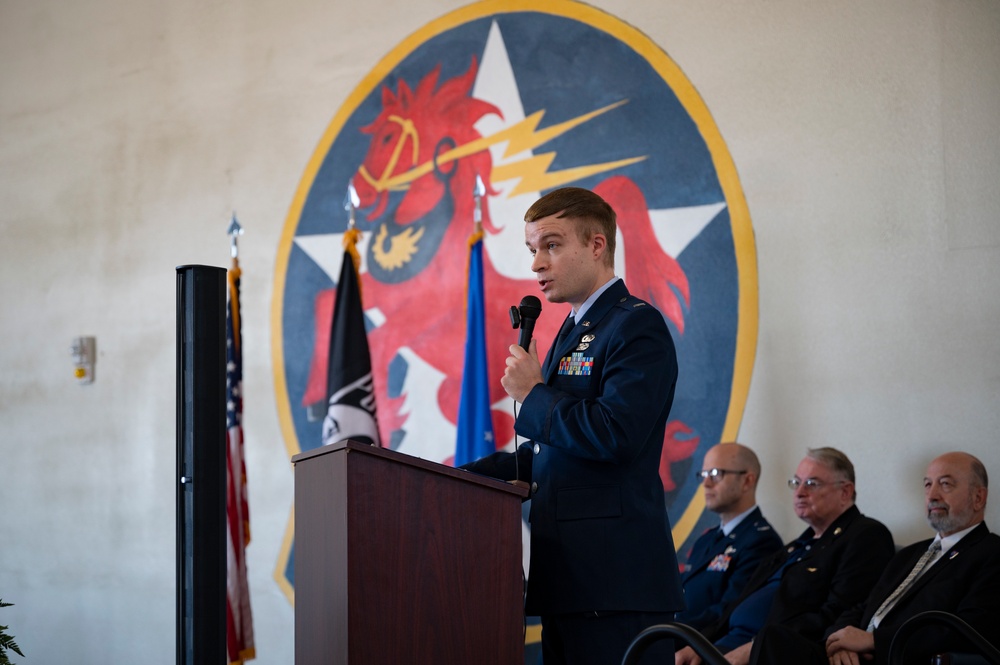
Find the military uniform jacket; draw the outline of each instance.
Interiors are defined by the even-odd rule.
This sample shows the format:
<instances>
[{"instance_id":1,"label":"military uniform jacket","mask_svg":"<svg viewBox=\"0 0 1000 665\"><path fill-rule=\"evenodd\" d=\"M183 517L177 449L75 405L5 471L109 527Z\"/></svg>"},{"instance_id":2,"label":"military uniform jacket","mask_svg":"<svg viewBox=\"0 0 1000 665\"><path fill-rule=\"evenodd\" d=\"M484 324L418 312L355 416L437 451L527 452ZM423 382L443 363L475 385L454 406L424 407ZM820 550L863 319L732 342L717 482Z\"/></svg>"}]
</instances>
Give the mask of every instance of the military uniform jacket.
<instances>
[{"instance_id":1,"label":"military uniform jacket","mask_svg":"<svg viewBox=\"0 0 1000 665\"><path fill-rule=\"evenodd\" d=\"M561 343L554 344L542 366L544 384L536 385L525 399L515 423L516 433L531 440L514 453L499 453L465 466L471 470L504 479L522 478L531 480L531 549L525 612L532 615L601 611L673 612L684 607L677 564L665 508L664 492L658 471L666 423L673 397L677 374L676 350L661 312L630 294L620 279L601 295Z\"/></svg>"},{"instance_id":2,"label":"military uniform jacket","mask_svg":"<svg viewBox=\"0 0 1000 665\"><path fill-rule=\"evenodd\" d=\"M808 639L821 640L825 630L845 611L864 600L894 554L892 535L882 523L862 515L856 506L851 506L828 527L820 538L811 541L802 559L786 568L776 591L765 624L781 623ZM754 573L739 599L726 610L721 621L707 631L709 639L717 641L728 632L728 616L739 603L764 585L770 576L784 564L787 558L786 550L780 550L763 561ZM799 538L807 539L813 534L810 527Z\"/></svg>"},{"instance_id":3,"label":"military uniform jacket","mask_svg":"<svg viewBox=\"0 0 1000 665\"><path fill-rule=\"evenodd\" d=\"M677 621L699 629L710 625L719 620L726 605L738 598L762 559L782 548L782 541L758 508L754 508L732 531L728 536L723 535L721 528L717 526L708 530L697 539L692 548L682 580L686 609L676 617Z\"/></svg>"},{"instance_id":4,"label":"military uniform jacket","mask_svg":"<svg viewBox=\"0 0 1000 665\"><path fill-rule=\"evenodd\" d=\"M996 647L1000 647L1000 536L990 533L984 522L966 535L918 578L880 622L874 634L876 663L886 663L893 637L905 621L924 611L935 610L953 613L976 629ZM865 603L859 605L844 613L830 629L828 633L850 625L866 629L871 618L887 597L898 587L933 541L926 540L902 549L892 560ZM968 650L969 646L949 631L929 625L913 636L906 650L907 662L927 662L934 653Z\"/></svg>"}]
</instances>

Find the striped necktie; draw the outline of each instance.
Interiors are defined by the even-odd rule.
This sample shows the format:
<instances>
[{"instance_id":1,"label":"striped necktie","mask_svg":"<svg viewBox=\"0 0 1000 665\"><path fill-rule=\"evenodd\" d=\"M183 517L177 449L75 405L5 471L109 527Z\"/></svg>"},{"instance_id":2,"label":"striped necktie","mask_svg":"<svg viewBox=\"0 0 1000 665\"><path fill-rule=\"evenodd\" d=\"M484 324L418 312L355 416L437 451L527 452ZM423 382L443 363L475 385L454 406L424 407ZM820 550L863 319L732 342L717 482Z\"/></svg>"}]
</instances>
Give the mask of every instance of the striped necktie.
<instances>
[{"instance_id":1,"label":"striped necktie","mask_svg":"<svg viewBox=\"0 0 1000 665\"><path fill-rule=\"evenodd\" d=\"M891 610L902 595L909 589L922 573L935 559L941 550L941 540L935 539L927 550L920 558L904 580L885 600L873 615L868 627L868 632L872 632L885 616Z\"/></svg>"}]
</instances>

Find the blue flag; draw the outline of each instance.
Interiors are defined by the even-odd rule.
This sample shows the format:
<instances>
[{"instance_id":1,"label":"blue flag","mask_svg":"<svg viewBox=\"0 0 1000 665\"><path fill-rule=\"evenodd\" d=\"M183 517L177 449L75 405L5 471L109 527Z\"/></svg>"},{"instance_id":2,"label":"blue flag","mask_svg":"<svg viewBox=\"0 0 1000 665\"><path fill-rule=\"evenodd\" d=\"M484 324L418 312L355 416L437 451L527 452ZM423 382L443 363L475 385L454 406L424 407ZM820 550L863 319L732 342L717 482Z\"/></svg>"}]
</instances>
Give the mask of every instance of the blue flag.
<instances>
[{"instance_id":1,"label":"blue flag","mask_svg":"<svg viewBox=\"0 0 1000 665\"><path fill-rule=\"evenodd\" d=\"M490 408L490 395L487 366L482 252L483 248L482 231L470 237L470 248L467 297L467 329L465 349L465 358L457 423L457 439L454 463L456 467L495 452L495 440Z\"/></svg>"}]
</instances>

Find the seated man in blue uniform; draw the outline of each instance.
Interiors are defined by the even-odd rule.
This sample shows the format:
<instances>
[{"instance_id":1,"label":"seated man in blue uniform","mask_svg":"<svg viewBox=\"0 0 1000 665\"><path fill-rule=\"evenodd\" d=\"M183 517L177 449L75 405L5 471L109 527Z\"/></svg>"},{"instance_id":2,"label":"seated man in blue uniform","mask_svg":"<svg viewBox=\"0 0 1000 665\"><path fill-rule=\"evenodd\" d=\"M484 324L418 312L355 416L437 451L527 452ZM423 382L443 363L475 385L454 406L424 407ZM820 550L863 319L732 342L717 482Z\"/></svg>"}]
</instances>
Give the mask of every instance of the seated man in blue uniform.
<instances>
[{"instance_id":1,"label":"seated man in blue uniform","mask_svg":"<svg viewBox=\"0 0 1000 665\"><path fill-rule=\"evenodd\" d=\"M793 492L795 513L810 526L784 549L763 560L735 603L728 606L719 622L701 632L716 645L732 665L745 665L750 662L756 636L766 625L783 624L791 631L808 639L820 640L825 629L842 613L865 598L895 552L892 536L882 523L862 515L856 505L854 466L842 452L833 448L809 449L788 483ZM697 665L702 661L689 646L676 653L674 665Z\"/></svg>"},{"instance_id":2,"label":"seated man in blue uniform","mask_svg":"<svg viewBox=\"0 0 1000 665\"><path fill-rule=\"evenodd\" d=\"M542 197L526 212L525 238L540 289L550 303L570 303L572 310L543 364L532 340L527 351L512 344L501 383L509 395L522 405L514 423L516 433L531 440L511 452L499 452L465 466L468 470L506 480L530 479L531 548L525 607L527 614L541 617L544 665L606 665L620 662L631 640L648 626L671 621L683 604L678 568L666 513L664 492L658 472L666 425L677 379L677 361L671 336L661 311L631 295L614 271L616 212L598 194L579 188L561 188ZM643 662L661 662L673 653L672 644L660 643L647 652Z\"/></svg>"},{"instance_id":3,"label":"seated man in blue uniform","mask_svg":"<svg viewBox=\"0 0 1000 665\"><path fill-rule=\"evenodd\" d=\"M984 520L988 488L988 477L984 464L968 453L954 452L939 456L930 463L924 481L926 516L937 536L904 548L892 560L866 600L847 611L828 629L825 643L789 633L781 626L767 627L761 635L757 662L778 665L789 663L836 665L874 661L876 665L887 664L889 649L898 630L907 620L925 611L936 610L953 613L976 629L996 647L1000 647L1000 536L989 532ZM927 626L912 637L905 647L905 663L929 663L934 654L951 651L973 650L969 644L946 628Z\"/></svg>"},{"instance_id":4,"label":"seated man in blue uniform","mask_svg":"<svg viewBox=\"0 0 1000 665\"><path fill-rule=\"evenodd\" d=\"M755 493L761 470L757 455L749 448L738 443L722 443L711 448L705 455L701 471L696 474L702 481L706 508L719 516L721 524L710 529L697 539L689 554L682 579L686 608L675 620L700 630L719 620L725 606L737 599L761 560L782 548L783 543L756 505Z\"/></svg>"}]
</instances>

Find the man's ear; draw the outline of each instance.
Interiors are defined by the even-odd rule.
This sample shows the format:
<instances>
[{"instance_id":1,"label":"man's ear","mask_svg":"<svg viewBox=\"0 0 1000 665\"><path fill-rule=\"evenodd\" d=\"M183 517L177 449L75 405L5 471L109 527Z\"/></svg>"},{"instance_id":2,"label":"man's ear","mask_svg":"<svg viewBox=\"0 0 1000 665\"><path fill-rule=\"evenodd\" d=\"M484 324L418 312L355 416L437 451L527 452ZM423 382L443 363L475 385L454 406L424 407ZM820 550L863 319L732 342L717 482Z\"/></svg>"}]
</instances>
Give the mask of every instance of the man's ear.
<instances>
[{"instance_id":1,"label":"man's ear","mask_svg":"<svg viewBox=\"0 0 1000 665\"><path fill-rule=\"evenodd\" d=\"M600 258L607 249L607 240L604 234L600 233L594 233L591 238L590 245L595 258Z\"/></svg>"},{"instance_id":2,"label":"man's ear","mask_svg":"<svg viewBox=\"0 0 1000 665\"><path fill-rule=\"evenodd\" d=\"M988 492L987 488L981 487L977 487L973 489L974 496L973 497L973 509L977 511L985 510L987 500Z\"/></svg>"}]
</instances>

